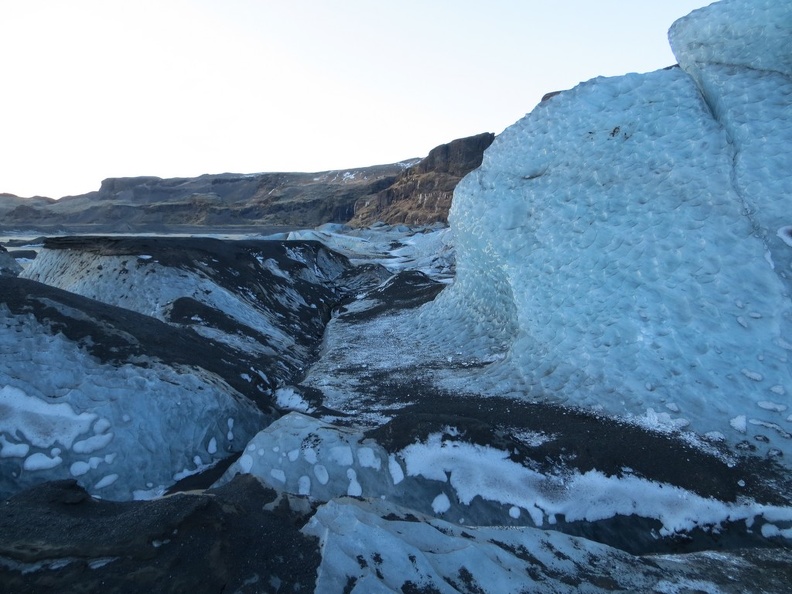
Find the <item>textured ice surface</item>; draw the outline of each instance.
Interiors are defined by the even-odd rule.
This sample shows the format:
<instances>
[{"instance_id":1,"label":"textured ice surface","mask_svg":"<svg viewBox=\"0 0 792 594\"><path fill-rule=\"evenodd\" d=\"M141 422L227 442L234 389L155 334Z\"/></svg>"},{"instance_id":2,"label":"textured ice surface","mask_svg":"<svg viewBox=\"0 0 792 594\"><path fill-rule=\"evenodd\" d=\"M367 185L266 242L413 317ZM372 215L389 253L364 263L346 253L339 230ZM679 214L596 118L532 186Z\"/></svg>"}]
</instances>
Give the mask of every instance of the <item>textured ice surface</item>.
<instances>
[{"instance_id":1,"label":"textured ice surface","mask_svg":"<svg viewBox=\"0 0 792 594\"><path fill-rule=\"evenodd\" d=\"M789 39L792 34L792 6L789 2L774 0L722 0L714 5L697 10L675 22L669 32L669 39L675 55L682 67L687 70L706 64L720 64L792 75L792 55L789 50Z\"/></svg>"},{"instance_id":2,"label":"textured ice surface","mask_svg":"<svg viewBox=\"0 0 792 594\"><path fill-rule=\"evenodd\" d=\"M316 244L253 241L221 242L207 238L79 238L70 240L50 240L51 249L44 249L24 273L24 277L168 322L188 326L205 337L228 345L242 352L259 354L263 365L247 375L247 381L271 390L296 372L310 356L328 315L331 296L326 284L349 267L345 259ZM146 248L157 256L140 252Z\"/></svg>"},{"instance_id":3,"label":"textured ice surface","mask_svg":"<svg viewBox=\"0 0 792 594\"><path fill-rule=\"evenodd\" d=\"M698 495L682 488L630 475L620 477L610 476L596 470L547 474L510 459L510 452L460 440L454 427L431 435L424 441L412 443L398 452L389 452L357 431L341 428L297 412L292 412L271 424L249 442L239 460L230 466L218 485L226 484L238 473L251 474L275 488L296 495L306 495L317 501L328 501L345 495L378 498L471 525L496 521L544 526L555 524L557 520L594 522L620 516L634 516L658 521L661 536L691 531L695 528L712 529L728 522L748 521L775 522L785 527L792 524L792 508L760 504L747 500L729 503Z\"/></svg>"},{"instance_id":4,"label":"textured ice surface","mask_svg":"<svg viewBox=\"0 0 792 594\"><path fill-rule=\"evenodd\" d=\"M37 322L32 315L14 315L0 304L0 493L9 494L45 480L76 478L90 491L112 499L132 499L134 490L154 494L173 483L175 475L189 473L227 455L234 445L227 440L225 418L238 418L235 428L240 448L265 420L261 412L216 378L200 369L178 369L150 359L145 365L108 365L89 355L83 347Z\"/></svg>"},{"instance_id":5,"label":"textured ice surface","mask_svg":"<svg viewBox=\"0 0 792 594\"><path fill-rule=\"evenodd\" d=\"M507 352L505 363L491 368L474 388L517 394L540 401L567 403L638 418L664 409L672 420L701 433L720 431L731 445L746 439L764 451L792 454L785 415L758 405L790 391L792 335L790 303L792 251L777 231L790 225L788 199L792 192L792 128L788 41L790 3L722 1L676 23L670 35L681 66L647 74L595 79L547 100L497 138L485 154L482 167L465 178L457 188L450 216L457 247L457 281L422 313L429 338L463 352ZM741 434L728 422L741 414L758 421Z\"/></svg>"},{"instance_id":6,"label":"textured ice surface","mask_svg":"<svg viewBox=\"0 0 792 594\"><path fill-rule=\"evenodd\" d=\"M223 484L240 472L253 474L265 481L291 493L306 495L320 501L327 501L333 498L346 495L365 496L377 496L390 493L394 484L392 476L387 467L388 454L376 443L367 443L359 433L334 426L297 412L292 412L279 419L260 432L248 443L241 458L231 466L218 484ZM272 483L273 477L281 484Z\"/></svg>"},{"instance_id":7,"label":"textured ice surface","mask_svg":"<svg viewBox=\"0 0 792 594\"><path fill-rule=\"evenodd\" d=\"M320 538L322 554L316 585L316 592L348 592L366 594L373 592L440 592L557 593L626 591L631 592L723 592L772 591L786 586L782 563L788 563L789 554L772 552L764 558L773 570L757 576L749 583L741 583L734 578L751 567L751 552L741 556L722 553L637 557L589 540L538 529L460 526L416 513L383 501L339 499L323 505L303 529L303 533Z\"/></svg>"}]
</instances>

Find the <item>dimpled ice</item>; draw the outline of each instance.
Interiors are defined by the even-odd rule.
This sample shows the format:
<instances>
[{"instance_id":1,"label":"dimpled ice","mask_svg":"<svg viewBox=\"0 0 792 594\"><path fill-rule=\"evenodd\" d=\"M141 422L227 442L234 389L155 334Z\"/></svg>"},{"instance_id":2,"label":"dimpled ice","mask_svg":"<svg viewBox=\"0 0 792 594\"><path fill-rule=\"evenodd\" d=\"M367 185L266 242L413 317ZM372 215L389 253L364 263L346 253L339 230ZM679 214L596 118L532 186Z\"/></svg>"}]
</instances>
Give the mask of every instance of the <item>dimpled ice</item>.
<instances>
[{"instance_id":1,"label":"dimpled ice","mask_svg":"<svg viewBox=\"0 0 792 594\"><path fill-rule=\"evenodd\" d=\"M502 133L486 152L481 168L468 175L456 189L450 220L457 247L457 281L421 314L444 344L456 343L458 351L503 352L504 360L486 373L479 389L495 388L544 402L560 402L645 420L660 420L704 434L719 431L733 445L744 440L770 453L791 452L788 420L781 410L789 404L792 338L790 319L792 219L788 206L792 190L792 56L788 41L792 32L792 2L726 0L690 14L673 24L668 37L681 66L646 74L596 79L545 100L531 113ZM747 424L729 423L743 415Z\"/></svg>"}]
</instances>

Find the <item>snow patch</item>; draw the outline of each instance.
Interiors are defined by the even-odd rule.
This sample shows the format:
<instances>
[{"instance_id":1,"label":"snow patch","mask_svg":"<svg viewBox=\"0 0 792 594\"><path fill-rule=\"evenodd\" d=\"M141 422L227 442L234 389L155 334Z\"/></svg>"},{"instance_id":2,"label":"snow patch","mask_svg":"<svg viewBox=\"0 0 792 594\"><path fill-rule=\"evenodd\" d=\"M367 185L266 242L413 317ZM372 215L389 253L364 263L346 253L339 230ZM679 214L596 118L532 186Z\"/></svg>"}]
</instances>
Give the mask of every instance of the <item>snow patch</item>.
<instances>
[{"instance_id":1,"label":"snow patch","mask_svg":"<svg viewBox=\"0 0 792 594\"><path fill-rule=\"evenodd\" d=\"M54 468L62 463L62 458L57 455L50 457L43 453L38 452L33 454L26 458L23 464L23 469L30 471L48 470Z\"/></svg>"},{"instance_id":2,"label":"snow patch","mask_svg":"<svg viewBox=\"0 0 792 594\"><path fill-rule=\"evenodd\" d=\"M30 396L20 389L10 386L3 386L0 390L0 431L5 433L16 439L24 438L32 445L43 448L59 443L69 449L80 434L88 432L97 415L85 412L77 414L68 403L49 403L34 396Z\"/></svg>"},{"instance_id":3,"label":"snow patch","mask_svg":"<svg viewBox=\"0 0 792 594\"><path fill-rule=\"evenodd\" d=\"M432 502L431 506L433 510L436 514L443 514L449 510L451 506L450 500L446 494L442 493L437 495Z\"/></svg>"}]
</instances>

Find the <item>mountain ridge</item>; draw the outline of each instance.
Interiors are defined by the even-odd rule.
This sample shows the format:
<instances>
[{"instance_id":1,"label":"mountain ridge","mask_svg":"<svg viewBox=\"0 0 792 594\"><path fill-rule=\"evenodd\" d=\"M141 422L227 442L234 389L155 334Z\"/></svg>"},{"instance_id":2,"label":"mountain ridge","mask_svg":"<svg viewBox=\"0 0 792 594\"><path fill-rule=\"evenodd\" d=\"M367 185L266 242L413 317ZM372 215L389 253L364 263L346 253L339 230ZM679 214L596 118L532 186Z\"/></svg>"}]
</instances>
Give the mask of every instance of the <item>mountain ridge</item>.
<instances>
[{"instance_id":1,"label":"mountain ridge","mask_svg":"<svg viewBox=\"0 0 792 594\"><path fill-rule=\"evenodd\" d=\"M0 230L29 229L43 231L96 232L164 231L186 226L210 227L262 226L314 227L326 223L348 223L354 226L364 226L374 222L424 224L447 221L453 190L462 177L481 163L483 152L494 139L494 134L486 133L437 146L423 159L409 159L398 163L309 173L283 172L205 174L195 177L162 178L153 176L106 178L97 191L54 199L41 197L25 198L0 193Z\"/></svg>"}]
</instances>

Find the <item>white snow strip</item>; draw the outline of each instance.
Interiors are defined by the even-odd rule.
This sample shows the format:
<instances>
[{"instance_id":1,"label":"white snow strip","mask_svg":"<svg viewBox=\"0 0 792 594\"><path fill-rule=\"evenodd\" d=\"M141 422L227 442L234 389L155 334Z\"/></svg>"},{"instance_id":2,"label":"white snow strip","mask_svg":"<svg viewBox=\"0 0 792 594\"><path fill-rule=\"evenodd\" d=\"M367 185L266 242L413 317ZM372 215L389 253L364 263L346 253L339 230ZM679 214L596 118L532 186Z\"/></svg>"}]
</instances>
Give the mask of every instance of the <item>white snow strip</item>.
<instances>
[{"instance_id":1,"label":"white snow strip","mask_svg":"<svg viewBox=\"0 0 792 594\"><path fill-rule=\"evenodd\" d=\"M4 432L16 439L23 437L32 445L43 448L59 443L69 449L79 435L88 432L97 415L85 412L77 414L68 403L49 403L37 397L29 396L20 389L10 386L0 387L0 432Z\"/></svg>"},{"instance_id":2,"label":"white snow strip","mask_svg":"<svg viewBox=\"0 0 792 594\"><path fill-rule=\"evenodd\" d=\"M508 453L486 446L446 440L438 433L430 436L427 442L408 445L401 453L409 475L445 482L449 480L460 502L467 505L476 497L526 509L537 508L546 516L563 515L568 522L582 520L590 522L610 518L616 515L635 515L659 520L663 524L662 535L691 530L697 526L713 526L727 520L739 520L763 516L769 520L777 517L792 522L792 508L752 504L730 504L702 497L678 487L649 481L635 476L612 477L595 470L562 477L543 475L508 459Z\"/></svg>"}]
</instances>

